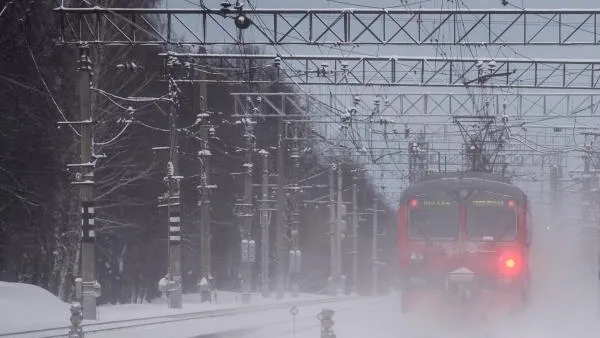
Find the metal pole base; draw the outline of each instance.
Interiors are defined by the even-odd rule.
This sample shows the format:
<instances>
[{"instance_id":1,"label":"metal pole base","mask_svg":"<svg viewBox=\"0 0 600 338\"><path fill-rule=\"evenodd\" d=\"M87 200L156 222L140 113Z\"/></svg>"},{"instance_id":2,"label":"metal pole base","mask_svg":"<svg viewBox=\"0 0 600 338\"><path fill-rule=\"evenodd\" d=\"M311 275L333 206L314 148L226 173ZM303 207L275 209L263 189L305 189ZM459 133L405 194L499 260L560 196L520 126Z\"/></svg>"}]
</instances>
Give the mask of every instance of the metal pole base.
<instances>
[{"instance_id":1,"label":"metal pole base","mask_svg":"<svg viewBox=\"0 0 600 338\"><path fill-rule=\"evenodd\" d=\"M97 315L96 300L95 294L88 294L85 292L83 293L82 302L82 311L83 319L88 320L95 320L97 319Z\"/></svg>"},{"instance_id":2,"label":"metal pole base","mask_svg":"<svg viewBox=\"0 0 600 338\"><path fill-rule=\"evenodd\" d=\"M168 305L169 308L178 309L182 308L182 295L181 291L174 291L169 294Z\"/></svg>"},{"instance_id":3,"label":"metal pole base","mask_svg":"<svg viewBox=\"0 0 600 338\"><path fill-rule=\"evenodd\" d=\"M246 292L245 292L243 293L242 294L242 301L245 305L246 304L250 303L251 298L251 294Z\"/></svg>"},{"instance_id":4,"label":"metal pole base","mask_svg":"<svg viewBox=\"0 0 600 338\"><path fill-rule=\"evenodd\" d=\"M337 296L337 286L332 277L329 277L328 280L328 290L330 295L333 296Z\"/></svg>"},{"instance_id":5,"label":"metal pole base","mask_svg":"<svg viewBox=\"0 0 600 338\"><path fill-rule=\"evenodd\" d=\"M299 274L293 273L295 274L291 274L290 279L290 286L291 296L294 297L298 297L299 293L300 281Z\"/></svg>"},{"instance_id":6,"label":"metal pole base","mask_svg":"<svg viewBox=\"0 0 600 338\"><path fill-rule=\"evenodd\" d=\"M276 293L276 299L279 300L283 299L285 298L285 294L284 291L280 290L277 290Z\"/></svg>"},{"instance_id":7,"label":"metal pole base","mask_svg":"<svg viewBox=\"0 0 600 338\"><path fill-rule=\"evenodd\" d=\"M344 275L341 276L340 289L341 292L344 296L347 292L347 283L346 276Z\"/></svg>"}]
</instances>

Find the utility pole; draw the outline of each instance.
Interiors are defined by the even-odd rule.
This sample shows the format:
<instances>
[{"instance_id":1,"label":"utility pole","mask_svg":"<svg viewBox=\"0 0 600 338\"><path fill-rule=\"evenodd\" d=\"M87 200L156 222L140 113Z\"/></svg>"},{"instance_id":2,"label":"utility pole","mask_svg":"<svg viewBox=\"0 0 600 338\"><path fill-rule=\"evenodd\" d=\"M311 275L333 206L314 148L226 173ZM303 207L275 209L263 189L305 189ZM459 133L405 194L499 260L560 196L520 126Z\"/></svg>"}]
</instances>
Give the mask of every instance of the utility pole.
<instances>
[{"instance_id":1,"label":"utility pole","mask_svg":"<svg viewBox=\"0 0 600 338\"><path fill-rule=\"evenodd\" d=\"M557 203L557 182L558 178L557 171L557 165L553 163L550 167L550 193L551 201L550 199L551 206L553 210Z\"/></svg>"},{"instance_id":2,"label":"utility pole","mask_svg":"<svg viewBox=\"0 0 600 338\"><path fill-rule=\"evenodd\" d=\"M352 238L352 286L351 293L354 294L358 293L358 208L357 197L358 187L355 182L352 187Z\"/></svg>"},{"instance_id":3,"label":"utility pole","mask_svg":"<svg viewBox=\"0 0 600 338\"><path fill-rule=\"evenodd\" d=\"M285 229L285 210L286 206L285 183L285 162L284 158L285 154L285 138L284 134L285 130L285 121L280 117L278 129L278 141L277 170L277 212L276 237L275 241L276 249L276 261L277 265L276 270L276 293L277 299L281 299L284 297L285 287L285 265L284 261L285 253L284 241Z\"/></svg>"},{"instance_id":4,"label":"utility pole","mask_svg":"<svg viewBox=\"0 0 600 338\"><path fill-rule=\"evenodd\" d=\"M299 203L298 199L300 190L298 176L298 172L300 164L299 136L298 133L297 124L294 124L292 130L292 145L290 153L290 158L292 162L291 175L292 179L292 183L290 187L291 193L291 211L290 220L291 246L288 259L290 283L292 294L293 296L297 296L299 291L299 282L301 270L301 251L299 247L299 226L300 220L299 207Z\"/></svg>"},{"instance_id":5,"label":"utility pole","mask_svg":"<svg viewBox=\"0 0 600 338\"><path fill-rule=\"evenodd\" d=\"M89 320L95 320L97 317L95 287L96 283L95 278L95 242L94 217L95 213L94 206L93 190L94 180L94 162L92 162L93 150L93 134L90 90L92 74L93 74L89 46L82 44L79 48L79 91L81 122L81 163L79 164L81 171L81 176L75 183L81 186L80 192L82 219L82 237L81 241L82 261L82 296L83 318Z\"/></svg>"},{"instance_id":6,"label":"utility pole","mask_svg":"<svg viewBox=\"0 0 600 338\"><path fill-rule=\"evenodd\" d=\"M179 176L178 135L177 124L179 103L178 99L179 91L175 82L169 76L169 96L170 100L169 107L169 161L167 167L167 175L164 180L167 186L167 205L169 221L169 239L168 243L169 261L169 299L168 304L169 308L182 308L182 284L181 261L181 228L180 223L181 219L180 188L180 181L182 177ZM167 66L169 69L173 60L169 59Z\"/></svg>"},{"instance_id":7,"label":"utility pole","mask_svg":"<svg viewBox=\"0 0 600 338\"><path fill-rule=\"evenodd\" d=\"M597 179L598 165L596 164L597 154L594 148L595 147L594 143L599 139L600 133L592 132L583 132L585 139L584 165L583 182L583 191L582 195L583 199L583 204L582 217L583 221L589 223L590 225L598 222L598 214L597 210L598 204L598 183Z\"/></svg>"},{"instance_id":8,"label":"utility pole","mask_svg":"<svg viewBox=\"0 0 600 338\"><path fill-rule=\"evenodd\" d=\"M330 168L329 177L330 223L330 266L329 289L331 295L337 295L336 263L336 228L337 230L336 221L336 212L335 189L335 177L336 165L332 164Z\"/></svg>"},{"instance_id":9,"label":"utility pole","mask_svg":"<svg viewBox=\"0 0 600 338\"><path fill-rule=\"evenodd\" d=\"M584 158L583 187L582 185L583 191L583 203L582 218L583 222L588 222L590 219L590 201L591 203L590 195L591 185L590 160L591 154L586 151L583 156Z\"/></svg>"},{"instance_id":10,"label":"utility pole","mask_svg":"<svg viewBox=\"0 0 600 338\"><path fill-rule=\"evenodd\" d=\"M270 220L268 207L269 191L269 152L263 149L260 153L262 156L262 196L260 216L261 230L261 288L263 297L268 298L270 293L270 280L269 275L270 269L269 230L269 226Z\"/></svg>"},{"instance_id":11,"label":"utility pole","mask_svg":"<svg viewBox=\"0 0 600 338\"><path fill-rule=\"evenodd\" d=\"M562 197L561 196L562 182L561 181L563 177L562 158L562 154L558 153L557 155L557 159L556 164L557 162L556 183L556 197L557 203L553 210L556 210L560 215L561 203Z\"/></svg>"},{"instance_id":12,"label":"utility pole","mask_svg":"<svg viewBox=\"0 0 600 338\"><path fill-rule=\"evenodd\" d=\"M210 133L211 127L209 123L208 102L207 86L206 82L200 81L195 84L198 90L197 95L194 101L196 104L195 110L197 115L197 119L200 121L199 132L201 148L198 152L198 158L200 162L199 173L200 179L200 183L197 187L199 195L198 205L200 208L200 268L199 279L205 278L212 283L212 270L211 266L212 260L211 250L210 215L210 161L211 153L209 145ZM197 75L201 81L206 79L206 73L201 72ZM196 72L194 66L191 72Z\"/></svg>"},{"instance_id":13,"label":"utility pole","mask_svg":"<svg viewBox=\"0 0 600 338\"><path fill-rule=\"evenodd\" d=\"M345 277L342 273L342 227L344 209L343 198L343 173L342 166L338 164L337 191L337 222L334 224L336 225L335 234L336 246L335 244L336 252L335 256L336 260L335 274L336 280L336 285L339 290L345 291Z\"/></svg>"},{"instance_id":14,"label":"utility pole","mask_svg":"<svg viewBox=\"0 0 600 338\"><path fill-rule=\"evenodd\" d=\"M379 237L378 230L378 199L374 197L373 206L373 225L372 236L373 234L372 243L372 292L373 296L377 295L378 291L378 235Z\"/></svg>"},{"instance_id":15,"label":"utility pole","mask_svg":"<svg viewBox=\"0 0 600 338\"><path fill-rule=\"evenodd\" d=\"M551 203L552 209L555 214L558 215L560 214L560 179L562 176L561 160L560 153L555 153L552 165L550 168L550 183Z\"/></svg>"},{"instance_id":16,"label":"utility pole","mask_svg":"<svg viewBox=\"0 0 600 338\"><path fill-rule=\"evenodd\" d=\"M244 184L244 196L241 210L242 234L241 248L242 256L242 299L244 303L249 303L252 287L252 277L253 265L256 257L255 242L252 238L252 219L253 215L252 204L252 185L253 169L252 154L254 146L254 131L252 126L253 122L250 115L250 109L246 109L244 114L246 143L245 161L243 165L245 167Z\"/></svg>"}]
</instances>

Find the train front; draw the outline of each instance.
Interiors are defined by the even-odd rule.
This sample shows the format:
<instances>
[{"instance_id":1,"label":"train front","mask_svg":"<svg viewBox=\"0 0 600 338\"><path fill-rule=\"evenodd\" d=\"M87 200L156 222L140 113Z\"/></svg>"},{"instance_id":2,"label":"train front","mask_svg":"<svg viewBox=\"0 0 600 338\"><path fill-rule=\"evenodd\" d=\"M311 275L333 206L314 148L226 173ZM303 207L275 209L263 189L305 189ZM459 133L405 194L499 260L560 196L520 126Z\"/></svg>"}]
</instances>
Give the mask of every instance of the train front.
<instances>
[{"instance_id":1,"label":"train front","mask_svg":"<svg viewBox=\"0 0 600 338\"><path fill-rule=\"evenodd\" d=\"M527 212L526 199L497 192L493 187L448 190L418 191L404 198L400 210L400 230L399 241L403 305L405 311L421 299L436 295L448 303L462 305L485 302L506 305L513 308L522 306L526 302L529 282Z\"/></svg>"}]
</instances>

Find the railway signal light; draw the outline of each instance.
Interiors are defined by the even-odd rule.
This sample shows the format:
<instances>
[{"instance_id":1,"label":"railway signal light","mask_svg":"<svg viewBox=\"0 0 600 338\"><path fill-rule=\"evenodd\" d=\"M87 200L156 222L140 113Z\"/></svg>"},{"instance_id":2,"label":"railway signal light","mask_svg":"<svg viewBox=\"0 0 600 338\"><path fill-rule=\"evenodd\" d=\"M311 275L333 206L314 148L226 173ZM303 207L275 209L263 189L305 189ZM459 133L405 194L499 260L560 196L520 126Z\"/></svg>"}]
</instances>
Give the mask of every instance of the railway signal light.
<instances>
[{"instance_id":1,"label":"railway signal light","mask_svg":"<svg viewBox=\"0 0 600 338\"><path fill-rule=\"evenodd\" d=\"M418 200L414 199L413 198L410 202L410 206L413 208L416 208L418 205Z\"/></svg>"},{"instance_id":2,"label":"railway signal light","mask_svg":"<svg viewBox=\"0 0 600 338\"><path fill-rule=\"evenodd\" d=\"M512 208L515 207L515 201L513 200L508 200L507 205L508 203L508 207Z\"/></svg>"}]
</instances>

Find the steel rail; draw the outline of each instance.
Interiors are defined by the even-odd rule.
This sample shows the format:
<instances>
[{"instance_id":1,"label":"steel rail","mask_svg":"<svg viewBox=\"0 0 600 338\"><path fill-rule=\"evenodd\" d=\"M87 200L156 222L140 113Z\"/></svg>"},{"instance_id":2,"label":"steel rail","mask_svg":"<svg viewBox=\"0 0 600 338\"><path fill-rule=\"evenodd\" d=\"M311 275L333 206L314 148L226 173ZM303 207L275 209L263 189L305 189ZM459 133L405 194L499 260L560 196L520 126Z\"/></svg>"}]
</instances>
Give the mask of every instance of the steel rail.
<instances>
[{"instance_id":1,"label":"steel rail","mask_svg":"<svg viewBox=\"0 0 600 338\"><path fill-rule=\"evenodd\" d=\"M175 322L193 320L207 318L222 317L247 313L258 311L266 311L289 307L291 305L314 305L331 303L355 301L359 299L358 297L347 297L341 298L330 297L322 299L314 299L272 304L263 304L255 306L245 307L240 307L203 311L198 311L185 313L127 319L85 324L81 326L85 333L89 333L111 331L129 328L158 325ZM63 326L44 329L40 329L2 333L1 332L0 337L32 337L45 338L66 337L70 326Z\"/></svg>"}]
</instances>

